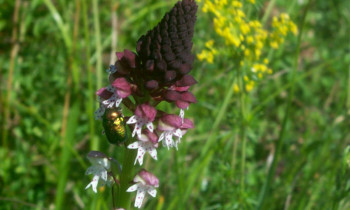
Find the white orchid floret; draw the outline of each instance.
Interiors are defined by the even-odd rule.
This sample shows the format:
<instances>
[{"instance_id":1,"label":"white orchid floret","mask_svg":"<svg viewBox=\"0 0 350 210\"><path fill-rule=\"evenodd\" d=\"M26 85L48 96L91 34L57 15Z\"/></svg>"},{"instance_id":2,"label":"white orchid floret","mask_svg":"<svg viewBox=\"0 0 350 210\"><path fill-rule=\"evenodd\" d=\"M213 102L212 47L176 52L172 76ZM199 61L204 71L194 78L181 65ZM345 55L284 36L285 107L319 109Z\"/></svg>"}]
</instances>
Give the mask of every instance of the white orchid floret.
<instances>
[{"instance_id":1,"label":"white orchid floret","mask_svg":"<svg viewBox=\"0 0 350 210\"><path fill-rule=\"evenodd\" d=\"M159 186L159 181L157 177L144 169L143 169L134 177L133 181L135 184L128 188L126 192L132 192L137 191L137 193L134 206L138 208L141 208L143 200L144 200L146 193L147 193L153 197L155 197L157 192L156 190Z\"/></svg>"},{"instance_id":2,"label":"white orchid floret","mask_svg":"<svg viewBox=\"0 0 350 210\"><path fill-rule=\"evenodd\" d=\"M193 128L193 123L188 119L183 119L179 116L175 115L165 115L160 118L158 125L157 130L161 133L159 137L159 142L163 140L163 146L166 146L169 150L169 148L174 147L177 149L178 143L180 143L181 139L186 132L188 128Z\"/></svg>"},{"instance_id":3,"label":"white orchid floret","mask_svg":"<svg viewBox=\"0 0 350 210\"><path fill-rule=\"evenodd\" d=\"M127 80L125 78L121 77L114 80L111 85L100 89L95 93L98 95L101 102L100 104L100 108L96 111L95 112L95 118L97 119L101 119L104 113L106 108L108 108L119 107L123 99L124 98L128 97L131 93L131 87Z\"/></svg>"},{"instance_id":4,"label":"white orchid floret","mask_svg":"<svg viewBox=\"0 0 350 210\"><path fill-rule=\"evenodd\" d=\"M139 136L138 137L138 141L135 142L129 145L128 146L129 149L136 149L138 150L134 165L135 163L136 165L137 161L138 161L141 166L143 163L143 159L146 152L148 152L151 156L153 159L157 160L157 150L156 150L158 146L158 136L152 132L148 131L150 130L146 130Z\"/></svg>"},{"instance_id":5,"label":"white orchid floret","mask_svg":"<svg viewBox=\"0 0 350 210\"><path fill-rule=\"evenodd\" d=\"M97 186L99 182L100 179L102 184L103 185L108 184L108 185L112 184L108 178L108 171L110 168L110 161L109 159L104 153L96 151L92 151L88 153L87 157L91 163L92 165L87 170L85 174L86 175L94 174L92 181L87 185L85 189L87 189L91 186L94 192L97 193Z\"/></svg>"},{"instance_id":6,"label":"white orchid floret","mask_svg":"<svg viewBox=\"0 0 350 210\"><path fill-rule=\"evenodd\" d=\"M145 125L150 132L153 132L154 126L153 128L153 123L152 123L154 120L157 112L155 108L147 104L141 104L136 107L135 114L129 118L129 120L125 123L130 124L135 124L134 129L132 133L132 137L134 137L136 133L139 138L141 136L142 128Z\"/></svg>"}]
</instances>

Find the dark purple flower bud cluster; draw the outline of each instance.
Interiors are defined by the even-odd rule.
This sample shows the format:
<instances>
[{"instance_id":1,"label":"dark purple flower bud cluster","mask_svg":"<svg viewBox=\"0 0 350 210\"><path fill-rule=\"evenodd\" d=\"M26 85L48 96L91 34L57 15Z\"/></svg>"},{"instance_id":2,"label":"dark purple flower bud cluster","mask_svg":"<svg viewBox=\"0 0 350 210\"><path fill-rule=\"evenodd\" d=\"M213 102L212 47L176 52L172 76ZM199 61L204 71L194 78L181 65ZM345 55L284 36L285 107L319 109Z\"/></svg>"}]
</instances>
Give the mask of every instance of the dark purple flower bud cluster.
<instances>
[{"instance_id":1,"label":"dark purple flower bud cluster","mask_svg":"<svg viewBox=\"0 0 350 210\"><path fill-rule=\"evenodd\" d=\"M161 22L139 39L137 43L137 54L127 50L117 53L118 60L110 72L110 82L112 83L116 78L123 77L127 79L131 86L133 91L133 96L142 97L150 97L159 102L163 100L170 102L174 102L176 106L182 109L186 109L190 103L196 103L196 98L188 91L189 87L197 83L195 79L188 74L191 70L194 57L191 53L193 32L196 19L197 6L194 0L183 0L175 5L170 12L166 13Z\"/></svg>"}]
</instances>

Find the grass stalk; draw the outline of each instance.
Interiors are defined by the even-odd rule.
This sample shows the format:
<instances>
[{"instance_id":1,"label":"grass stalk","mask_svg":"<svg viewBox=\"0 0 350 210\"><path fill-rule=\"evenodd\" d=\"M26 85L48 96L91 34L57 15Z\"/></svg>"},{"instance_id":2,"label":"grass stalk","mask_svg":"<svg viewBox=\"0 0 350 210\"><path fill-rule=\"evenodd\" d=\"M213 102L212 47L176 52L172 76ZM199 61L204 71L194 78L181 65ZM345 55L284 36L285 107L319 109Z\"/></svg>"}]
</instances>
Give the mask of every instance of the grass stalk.
<instances>
[{"instance_id":1,"label":"grass stalk","mask_svg":"<svg viewBox=\"0 0 350 210\"><path fill-rule=\"evenodd\" d=\"M291 109L291 103L294 97L295 88L296 74L298 67L298 63L300 52L301 40L303 32L303 28L308 10L312 0L309 0L308 4L304 10L300 25L300 32L298 36L296 52L293 67L290 78L291 84L286 107L285 116L284 116L279 137L276 143L276 150L274 154L272 163L269 169L268 174L262 189L259 196L258 204L256 209L258 210L262 209L266 197L268 196L271 183L275 173L279 157L282 149L286 127L290 115Z\"/></svg>"},{"instance_id":2,"label":"grass stalk","mask_svg":"<svg viewBox=\"0 0 350 210\"><path fill-rule=\"evenodd\" d=\"M11 94L13 77L15 66L17 56L19 49L19 45L17 41L18 36L18 32L19 10L21 6L21 0L16 0L15 5L13 19L13 24L12 35L11 39L12 47L10 57L10 62L9 73L7 79L7 92L4 105L4 112L3 110L4 121L2 127L2 143L3 147L7 148L8 127L10 119L10 108L9 104L11 103Z\"/></svg>"},{"instance_id":3,"label":"grass stalk","mask_svg":"<svg viewBox=\"0 0 350 210\"><path fill-rule=\"evenodd\" d=\"M239 69L238 72L239 76L238 77L238 82L240 90L240 104L241 124L240 128L241 144L241 163L240 192L241 196L244 195L245 187L245 172L246 152L246 107L245 100L246 94L245 89L244 78L244 74L243 69Z\"/></svg>"},{"instance_id":4,"label":"grass stalk","mask_svg":"<svg viewBox=\"0 0 350 210\"><path fill-rule=\"evenodd\" d=\"M270 1L269 2L269 3L266 9L263 17L261 23L262 21L262 25L266 25L266 23L272 11L272 9L274 6L276 2L276 0L272 0Z\"/></svg>"},{"instance_id":5,"label":"grass stalk","mask_svg":"<svg viewBox=\"0 0 350 210\"><path fill-rule=\"evenodd\" d=\"M97 86L98 88L102 87L102 56L101 37L100 32L99 13L99 7L98 0L94 0L92 1L93 11L93 17L95 33L95 40L97 59L96 65L97 81Z\"/></svg>"},{"instance_id":6,"label":"grass stalk","mask_svg":"<svg viewBox=\"0 0 350 210\"><path fill-rule=\"evenodd\" d=\"M72 106L69 112L67 123L67 129L65 135L62 139L62 152L60 160L59 167L58 181L55 200L55 208L58 209L62 209L64 202L64 196L66 195L65 190L68 174L70 170L69 168L69 164L71 159L72 154L70 149L72 144L74 144L75 140L75 136L76 130L78 126L78 120L80 113L79 102L75 102Z\"/></svg>"},{"instance_id":7,"label":"grass stalk","mask_svg":"<svg viewBox=\"0 0 350 210\"><path fill-rule=\"evenodd\" d=\"M88 11L86 3L86 1L82 1L83 19L84 41L85 39L85 51L86 55L85 64L87 68L88 86L88 95L87 112L89 120L89 125L90 145L90 149L93 150L98 150L99 146L97 138L95 138L95 129L94 108L94 103L95 105L94 96L94 85L92 67L90 61L91 55L90 40L90 36L88 18Z\"/></svg>"}]
</instances>

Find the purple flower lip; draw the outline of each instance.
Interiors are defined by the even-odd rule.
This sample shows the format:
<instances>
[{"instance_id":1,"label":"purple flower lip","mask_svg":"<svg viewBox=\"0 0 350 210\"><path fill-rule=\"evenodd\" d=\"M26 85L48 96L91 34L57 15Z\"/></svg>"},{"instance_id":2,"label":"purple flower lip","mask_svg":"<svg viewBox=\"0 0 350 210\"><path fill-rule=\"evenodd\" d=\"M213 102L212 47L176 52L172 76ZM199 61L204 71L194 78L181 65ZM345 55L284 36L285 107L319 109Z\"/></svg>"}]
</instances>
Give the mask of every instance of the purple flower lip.
<instances>
[{"instance_id":1,"label":"purple flower lip","mask_svg":"<svg viewBox=\"0 0 350 210\"><path fill-rule=\"evenodd\" d=\"M132 68L136 68L136 54L129 50L125 49L124 52L117 52L116 54L118 58L118 61L123 65L121 66Z\"/></svg>"},{"instance_id":2,"label":"purple flower lip","mask_svg":"<svg viewBox=\"0 0 350 210\"><path fill-rule=\"evenodd\" d=\"M190 92L185 92L181 94L181 99L176 101L176 106L182 109L187 109L191 102L192 103L196 103L197 101L194 95Z\"/></svg>"},{"instance_id":3,"label":"purple flower lip","mask_svg":"<svg viewBox=\"0 0 350 210\"><path fill-rule=\"evenodd\" d=\"M166 91L164 95L164 99L165 99L170 102L176 101L180 99L181 98L181 94L176 91L172 90L167 90L169 91Z\"/></svg>"},{"instance_id":4,"label":"purple flower lip","mask_svg":"<svg viewBox=\"0 0 350 210\"><path fill-rule=\"evenodd\" d=\"M175 101L176 106L182 109L186 109L190 104L191 103L196 103L197 101L195 97L192 93L187 91L182 93L174 90L169 90L164 93L164 99L165 99L170 102L174 102Z\"/></svg>"},{"instance_id":5,"label":"purple flower lip","mask_svg":"<svg viewBox=\"0 0 350 210\"><path fill-rule=\"evenodd\" d=\"M197 83L197 81L190 75L184 75L180 80L176 81L175 85L178 87L182 87L191 86Z\"/></svg>"},{"instance_id":6,"label":"purple flower lip","mask_svg":"<svg viewBox=\"0 0 350 210\"><path fill-rule=\"evenodd\" d=\"M120 78L115 79L113 83L112 84L113 87L116 88L116 91L119 97L124 98L128 97L131 93L131 87L130 85L124 77L120 77Z\"/></svg>"},{"instance_id":7,"label":"purple flower lip","mask_svg":"<svg viewBox=\"0 0 350 210\"><path fill-rule=\"evenodd\" d=\"M137 106L135 111L135 115L144 119L147 119L148 122L153 122L155 118L157 112L155 108L147 104L142 104Z\"/></svg>"},{"instance_id":8,"label":"purple flower lip","mask_svg":"<svg viewBox=\"0 0 350 210\"><path fill-rule=\"evenodd\" d=\"M182 120L180 116L172 114L167 114L169 115L164 115L160 118L157 129L161 131L172 131L177 129L181 127L182 123Z\"/></svg>"},{"instance_id":9,"label":"purple flower lip","mask_svg":"<svg viewBox=\"0 0 350 210\"><path fill-rule=\"evenodd\" d=\"M144 169L143 169L138 173L138 177L139 175L140 177L146 184L150 186L159 187L159 181L157 177L153 174L149 172ZM135 179L134 180L135 182Z\"/></svg>"},{"instance_id":10,"label":"purple flower lip","mask_svg":"<svg viewBox=\"0 0 350 210\"><path fill-rule=\"evenodd\" d=\"M96 95L100 96L102 99L106 99L110 98L113 94L113 92L108 91L106 87L104 87L100 89L96 92Z\"/></svg>"},{"instance_id":11,"label":"purple flower lip","mask_svg":"<svg viewBox=\"0 0 350 210\"><path fill-rule=\"evenodd\" d=\"M158 142L158 136L154 133L146 129L142 132L141 137L141 139L139 136L139 140L142 141L149 141L153 143L153 144L157 144ZM157 147L158 147L158 145L154 145Z\"/></svg>"},{"instance_id":12,"label":"purple flower lip","mask_svg":"<svg viewBox=\"0 0 350 210\"><path fill-rule=\"evenodd\" d=\"M183 124L181 125L181 129L189 129L194 128L194 125L192 121L186 118L185 117Z\"/></svg>"}]
</instances>

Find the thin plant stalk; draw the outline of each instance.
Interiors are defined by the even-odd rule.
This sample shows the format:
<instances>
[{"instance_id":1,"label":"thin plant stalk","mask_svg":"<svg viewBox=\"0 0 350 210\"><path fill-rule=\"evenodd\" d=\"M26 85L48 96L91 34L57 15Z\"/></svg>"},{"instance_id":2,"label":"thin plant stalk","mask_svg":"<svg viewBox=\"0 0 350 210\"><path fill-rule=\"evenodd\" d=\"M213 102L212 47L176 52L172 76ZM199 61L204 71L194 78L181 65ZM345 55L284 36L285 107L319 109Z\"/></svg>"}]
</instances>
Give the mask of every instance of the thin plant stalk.
<instances>
[{"instance_id":1,"label":"thin plant stalk","mask_svg":"<svg viewBox=\"0 0 350 210\"><path fill-rule=\"evenodd\" d=\"M97 79L97 87L101 87L102 85L102 56L101 37L100 32L99 13L99 7L98 0L94 0L92 1L93 11L93 16L95 32L95 40L97 59L96 65Z\"/></svg>"},{"instance_id":2,"label":"thin plant stalk","mask_svg":"<svg viewBox=\"0 0 350 210\"><path fill-rule=\"evenodd\" d=\"M9 124L10 118L10 108L12 84L14 71L18 52L19 50L19 44L17 40L18 29L19 13L21 2L20 0L16 0L15 5L13 19L13 27L11 41L12 45L9 72L7 80L7 92L4 105L4 120L2 128L3 132L2 133L2 144L5 149L7 146L8 129L7 125Z\"/></svg>"},{"instance_id":3,"label":"thin plant stalk","mask_svg":"<svg viewBox=\"0 0 350 210\"><path fill-rule=\"evenodd\" d=\"M241 168L240 187L240 194L244 196L245 186L245 170L246 150L246 115L245 98L246 94L245 92L245 88L243 76L244 74L243 69L239 69L238 71L239 75L238 78L238 82L240 90L240 102L241 122L240 130L241 142Z\"/></svg>"},{"instance_id":4,"label":"thin plant stalk","mask_svg":"<svg viewBox=\"0 0 350 210\"><path fill-rule=\"evenodd\" d=\"M99 145L97 139L96 137L95 139L95 120L93 115L95 102L94 101L94 86L92 68L90 61L91 56L90 45L90 35L88 23L88 13L87 8L86 1L82 1L83 19L83 25L85 44L85 49L86 55L85 64L87 68L88 86L88 97L87 110L89 118L89 125L90 139L91 137L90 144L90 149L93 150L98 150Z\"/></svg>"},{"instance_id":5,"label":"thin plant stalk","mask_svg":"<svg viewBox=\"0 0 350 210\"><path fill-rule=\"evenodd\" d=\"M301 40L302 36L303 28L307 13L311 3L311 0L310 0L307 5L304 11L301 22L300 26L300 30L297 41L297 45L295 57L294 64L291 74L291 83L290 90L288 98L287 105L284 118L283 117L282 128L280 132L279 137L276 143L276 150L274 154L272 163L269 169L268 174L262 189L259 196L258 204L256 209L258 210L262 209L265 199L268 195L270 186L272 181L272 179L275 173L279 157L282 149L286 127L289 116L291 109L291 103L294 97L295 87L296 73L298 66L298 61L300 53Z\"/></svg>"}]
</instances>

